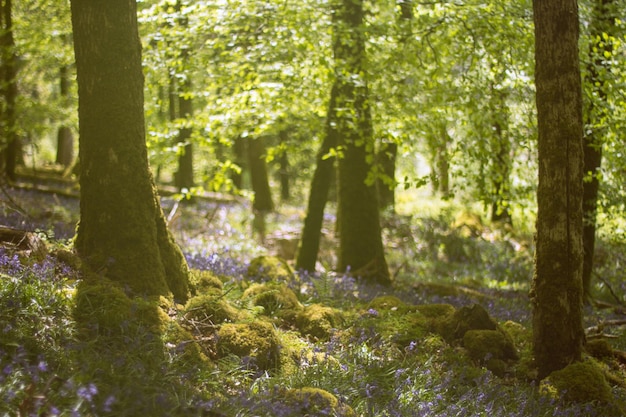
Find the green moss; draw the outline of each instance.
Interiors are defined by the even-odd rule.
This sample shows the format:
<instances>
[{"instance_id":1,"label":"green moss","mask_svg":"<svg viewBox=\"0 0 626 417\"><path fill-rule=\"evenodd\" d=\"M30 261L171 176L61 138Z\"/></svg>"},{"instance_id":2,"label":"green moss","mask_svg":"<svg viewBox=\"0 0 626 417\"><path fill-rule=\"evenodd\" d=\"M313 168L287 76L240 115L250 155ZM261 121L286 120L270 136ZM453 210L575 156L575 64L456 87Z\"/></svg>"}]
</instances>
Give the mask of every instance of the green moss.
<instances>
[{"instance_id":1,"label":"green moss","mask_svg":"<svg viewBox=\"0 0 626 417\"><path fill-rule=\"evenodd\" d=\"M322 389L310 387L288 390L283 394L281 393L281 400L288 405L290 410L294 410L288 415L293 417L300 416L313 416L330 415L340 417L357 417L356 413L347 405L342 403L332 394Z\"/></svg>"},{"instance_id":2,"label":"green moss","mask_svg":"<svg viewBox=\"0 0 626 417\"><path fill-rule=\"evenodd\" d=\"M344 317L340 311L333 308L318 304L314 304L307 307L296 316L296 325L302 334L311 336L316 339L321 340L328 340L332 330L338 326L344 321Z\"/></svg>"},{"instance_id":3,"label":"green moss","mask_svg":"<svg viewBox=\"0 0 626 417\"><path fill-rule=\"evenodd\" d=\"M547 379L542 382L542 387L544 391L549 393L554 391L563 397L564 401L579 403L596 402L607 403L612 402L613 398L611 389L601 369L591 361L584 362L576 362L558 371L551 373Z\"/></svg>"},{"instance_id":4,"label":"green moss","mask_svg":"<svg viewBox=\"0 0 626 417\"><path fill-rule=\"evenodd\" d=\"M367 307L369 309L373 309L379 311L385 310L400 311L406 311L410 309L410 306L395 296L387 295L377 297L370 301Z\"/></svg>"},{"instance_id":5,"label":"green moss","mask_svg":"<svg viewBox=\"0 0 626 417\"><path fill-rule=\"evenodd\" d=\"M204 367L213 367L213 363L210 360L204 353L192 334L172 320L168 325L163 334L163 338L166 348L170 350L170 356L174 365L183 370L189 370L194 371Z\"/></svg>"},{"instance_id":6,"label":"green moss","mask_svg":"<svg viewBox=\"0 0 626 417\"><path fill-rule=\"evenodd\" d=\"M425 304L415 306L416 310L428 318L437 319L446 317L452 315L456 310L452 305L448 304Z\"/></svg>"},{"instance_id":7,"label":"green moss","mask_svg":"<svg viewBox=\"0 0 626 417\"><path fill-rule=\"evenodd\" d=\"M233 322L239 319L241 315L239 311L229 303L227 299L219 295L209 293L196 296L191 298L184 307L184 314L187 319L202 321L209 321L212 323Z\"/></svg>"},{"instance_id":8,"label":"green moss","mask_svg":"<svg viewBox=\"0 0 626 417\"><path fill-rule=\"evenodd\" d=\"M248 357L252 358L257 368L263 370L270 370L277 369L279 365L280 341L272 325L269 323L258 320L250 323L229 323L222 325L218 332L217 351L219 357L224 357L230 355L234 355L241 358Z\"/></svg>"},{"instance_id":9,"label":"green moss","mask_svg":"<svg viewBox=\"0 0 626 417\"><path fill-rule=\"evenodd\" d=\"M596 358L601 359L608 358L612 357L614 353L612 348L609 342L605 339L593 339L587 341L585 347L586 352L590 355Z\"/></svg>"},{"instance_id":10,"label":"green moss","mask_svg":"<svg viewBox=\"0 0 626 417\"><path fill-rule=\"evenodd\" d=\"M513 361L519 359L511 338L503 330L468 330L463 337L463 345L472 359L484 365L495 374L499 376L504 376L507 361Z\"/></svg>"},{"instance_id":11,"label":"green moss","mask_svg":"<svg viewBox=\"0 0 626 417\"><path fill-rule=\"evenodd\" d=\"M272 256L260 256L251 261L247 271L247 277L254 281L263 281L284 282L291 283L296 281L296 277L286 261L280 258Z\"/></svg>"},{"instance_id":12,"label":"green moss","mask_svg":"<svg viewBox=\"0 0 626 417\"><path fill-rule=\"evenodd\" d=\"M484 308L478 304L473 305L461 307L451 315L445 317L438 321L437 326L437 332L443 336L446 341L451 342L461 340L467 331L472 330L497 330L497 323L492 319Z\"/></svg>"},{"instance_id":13,"label":"green moss","mask_svg":"<svg viewBox=\"0 0 626 417\"><path fill-rule=\"evenodd\" d=\"M74 316L81 329L89 334L121 334L123 329L131 319L132 301L125 293L118 284L104 277L100 278L81 281L78 285L76 293Z\"/></svg>"},{"instance_id":14,"label":"green moss","mask_svg":"<svg viewBox=\"0 0 626 417\"><path fill-rule=\"evenodd\" d=\"M223 282L215 275L211 271L195 270L191 270L191 282L195 288L198 294L209 292L215 292L216 289L220 293L223 289Z\"/></svg>"},{"instance_id":15,"label":"green moss","mask_svg":"<svg viewBox=\"0 0 626 417\"><path fill-rule=\"evenodd\" d=\"M282 319L289 324L294 324L297 313L303 309L294 292L283 283L273 283L255 283L245 290L242 296L242 300L251 300L253 305L263 307L265 314L272 317L276 316Z\"/></svg>"},{"instance_id":16,"label":"green moss","mask_svg":"<svg viewBox=\"0 0 626 417\"><path fill-rule=\"evenodd\" d=\"M323 366L333 367L338 370L340 365L336 358L324 352L316 351L310 344L306 342L296 333L290 332L279 332L279 337L281 345L280 356L280 371L282 376L293 376L303 368L314 365L318 367Z\"/></svg>"}]
</instances>

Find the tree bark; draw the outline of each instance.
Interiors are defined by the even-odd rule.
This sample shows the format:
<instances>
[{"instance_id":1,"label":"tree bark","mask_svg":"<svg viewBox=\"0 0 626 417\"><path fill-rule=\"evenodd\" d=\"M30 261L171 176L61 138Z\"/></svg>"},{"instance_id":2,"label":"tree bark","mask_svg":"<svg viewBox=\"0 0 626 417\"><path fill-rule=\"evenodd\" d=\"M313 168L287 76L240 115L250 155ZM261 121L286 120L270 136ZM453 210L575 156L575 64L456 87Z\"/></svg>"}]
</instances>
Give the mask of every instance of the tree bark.
<instances>
[{"instance_id":1,"label":"tree bark","mask_svg":"<svg viewBox=\"0 0 626 417\"><path fill-rule=\"evenodd\" d=\"M539 379L581 358L584 335L582 324L582 263L583 259L582 236L582 98L578 48L579 26L577 0L534 0L533 4L535 25L536 95L538 122L539 181L537 195L538 208L535 269L531 293L533 312L533 351Z\"/></svg>"},{"instance_id":2,"label":"tree bark","mask_svg":"<svg viewBox=\"0 0 626 417\"><path fill-rule=\"evenodd\" d=\"M396 180L395 176L397 152L398 146L395 142L388 142L383 143L382 147L377 154L377 161L382 170L385 179L378 178L376 182L379 205L380 209L384 209L391 208L393 211L395 204L395 192Z\"/></svg>"},{"instance_id":3,"label":"tree bark","mask_svg":"<svg viewBox=\"0 0 626 417\"><path fill-rule=\"evenodd\" d=\"M74 138L70 127L63 125L58 128L57 137L57 148L56 163L62 165L65 169L72 165L74 157ZM68 73L69 71L68 66L64 65L60 67L59 75L60 96L65 103L69 95L69 84Z\"/></svg>"},{"instance_id":4,"label":"tree bark","mask_svg":"<svg viewBox=\"0 0 626 417\"><path fill-rule=\"evenodd\" d=\"M342 154L338 163L338 214L340 243L338 257L338 271L350 271L354 275L369 281L385 285L391 284L391 280L383 249L378 204L375 185L365 184L372 165L368 161L373 159L374 149L373 130L367 83L365 72L365 42L363 32L364 9L362 0L342 0L335 11L334 34L335 77L338 84L337 103L334 116L337 120L339 145Z\"/></svg>"},{"instance_id":5,"label":"tree bark","mask_svg":"<svg viewBox=\"0 0 626 417\"><path fill-rule=\"evenodd\" d=\"M269 181L267 169L267 165L265 159L265 142L264 138L260 137L255 139L251 139L248 144L248 149L249 163L252 187L254 195L253 209L259 212L271 212L274 208Z\"/></svg>"},{"instance_id":6,"label":"tree bark","mask_svg":"<svg viewBox=\"0 0 626 417\"><path fill-rule=\"evenodd\" d=\"M79 96L79 145L81 198L80 205L80 218L75 245L86 269L93 275L99 274L121 283L134 293L149 295L172 295L182 302L188 297L188 268L183 255L167 230L148 164L143 111L143 77L141 65L141 47L138 34L136 2L132 0L72 0L71 5Z\"/></svg>"},{"instance_id":7,"label":"tree bark","mask_svg":"<svg viewBox=\"0 0 626 417\"><path fill-rule=\"evenodd\" d=\"M16 104L18 92L17 85L17 63L16 48L13 31L12 6L12 0L4 0L0 2L0 13L2 17L0 28L0 50L2 79L0 79L0 88L4 101L0 122L2 138L0 143L2 150L4 173L9 180L16 181L16 167L20 148L17 134L16 109Z\"/></svg>"},{"instance_id":8,"label":"tree bark","mask_svg":"<svg viewBox=\"0 0 626 417\"><path fill-rule=\"evenodd\" d=\"M338 142L335 116L336 118L337 84L332 87L326 122L326 133L321 146L317 154L316 165L310 189L307 211L297 256L296 263L296 270L314 271L318 256L324 212L332 182L334 178L335 162L335 157L328 157L331 149L336 148Z\"/></svg>"},{"instance_id":9,"label":"tree bark","mask_svg":"<svg viewBox=\"0 0 626 417\"><path fill-rule=\"evenodd\" d=\"M586 130L583 143L584 163L583 171L586 178L583 184L583 239L584 257L582 278L585 301L589 302L591 288L596 229L597 203L600 184L599 175L602 159L603 130L598 126L606 115L606 111L603 106L607 96L604 86L605 81L600 75L598 69L608 66L603 53L613 54L613 47L609 41L602 38L603 33L610 34L614 31L615 13L613 0L595 0L593 4L593 12L589 31L593 38L590 45L588 69L586 83L593 90L584 115Z\"/></svg>"}]
</instances>

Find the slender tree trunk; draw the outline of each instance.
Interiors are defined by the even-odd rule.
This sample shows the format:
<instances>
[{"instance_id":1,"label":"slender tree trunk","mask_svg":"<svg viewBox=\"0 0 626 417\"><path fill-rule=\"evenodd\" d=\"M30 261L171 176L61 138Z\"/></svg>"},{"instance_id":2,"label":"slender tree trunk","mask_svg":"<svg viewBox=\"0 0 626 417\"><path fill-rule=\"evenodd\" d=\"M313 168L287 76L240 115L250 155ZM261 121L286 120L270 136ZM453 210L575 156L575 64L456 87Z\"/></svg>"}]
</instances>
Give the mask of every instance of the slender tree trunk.
<instances>
[{"instance_id":1,"label":"slender tree trunk","mask_svg":"<svg viewBox=\"0 0 626 417\"><path fill-rule=\"evenodd\" d=\"M10 181L16 181L16 167L20 148L17 133L17 123L16 104L18 92L17 87L17 63L16 48L13 31L12 6L12 0L0 0L2 20L3 25L0 28L0 42L1 70L3 77L0 81L2 94L4 101L4 107L1 116L0 126L2 127L2 142L1 140L2 150L4 173Z\"/></svg>"},{"instance_id":2,"label":"slender tree trunk","mask_svg":"<svg viewBox=\"0 0 626 417\"><path fill-rule=\"evenodd\" d=\"M332 87L326 122L326 133L316 159L316 166L311 185L306 216L296 260L296 270L314 271L319 251L324 212L332 182L334 178L335 158L328 156L331 149L337 147L336 112L337 84Z\"/></svg>"},{"instance_id":3,"label":"slender tree trunk","mask_svg":"<svg viewBox=\"0 0 626 417\"><path fill-rule=\"evenodd\" d=\"M192 128L185 126L180 129L177 140L179 145L183 147L183 151L179 154L178 163L178 170L175 175L176 186L179 190L192 188L194 186L193 163L193 146L191 142ZM191 119L193 112L193 101L185 94L191 90L191 83L188 79L181 87L181 92L178 97L179 104L178 108L179 112L179 118L188 121Z\"/></svg>"},{"instance_id":4,"label":"slender tree trunk","mask_svg":"<svg viewBox=\"0 0 626 417\"><path fill-rule=\"evenodd\" d=\"M582 267L583 259L582 236L582 130L582 98L578 48L579 20L576 0L534 0L533 4L535 25L536 97L538 120L539 181L537 195L538 208L535 271L531 293L533 312L533 352L540 379L559 369L581 359L584 334L582 323Z\"/></svg>"},{"instance_id":5,"label":"slender tree trunk","mask_svg":"<svg viewBox=\"0 0 626 417\"><path fill-rule=\"evenodd\" d=\"M338 145L343 153L338 162L338 214L340 243L338 257L338 271L350 270L352 274L373 282L388 285L391 281L382 243L378 204L375 186L366 184L366 180L371 169L368 159L374 154L373 130L365 69L365 42L363 32L364 9L362 0L341 0L335 13L334 35L335 77L338 84L337 109L351 109L347 111L335 111L338 122Z\"/></svg>"},{"instance_id":6,"label":"slender tree trunk","mask_svg":"<svg viewBox=\"0 0 626 417\"><path fill-rule=\"evenodd\" d=\"M584 174L586 178L583 184L583 242L584 252L583 275L584 300L589 301L591 293L591 288L596 229L597 202L600 183L599 177L602 159L603 129L599 126L606 115L606 111L603 106L607 96L604 86L605 80L600 76L599 69L609 67L604 55L604 53L613 54L613 47L608 39L603 39L602 35L614 33L616 13L614 9L615 5L613 0L595 0L593 4L593 11L591 23L589 30L593 38L590 45L589 60L586 83L592 91L585 113L586 134L583 141L584 163Z\"/></svg>"},{"instance_id":7,"label":"slender tree trunk","mask_svg":"<svg viewBox=\"0 0 626 417\"><path fill-rule=\"evenodd\" d=\"M250 140L248 144L248 151L252 188L254 192L254 197L253 208L260 212L271 212L274 208L269 181L267 166L265 159L266 147L264 137L260 137L255 139Z\"/></svg>"},{"instance_id":8,"label":"slender tree trunk","mask_svg":"<svg viewBox=\"0 0 626 417\"><path fill-rule=\"evenodd\" d=\"M66 168L70 167L72 165L74 158L74 139L72 131L70 127L64 125L59 127L57 134L57 148L56 163L61 165ZM68 66L65 65L60 68L59 74L60 88L60 96L65 103L69 95L69 84L68 73L69 71Z\"/></svg>"},{"instance_id":9,"label":"slender tree trunk","mask_svg":"<svg viewBox=\"0 0 626 417\"><path fill-rule=\"evenodd\" d=\"M235 187L240 190L244 188L244 175L248 167L248 163L246 162L248 142L247 140L239 136L234 140L233 148L234 156L234 161L236 165L240 168L240 172L232 171L231 175L231 179Z\"/></svg>"},{"instance_id":10,"label":"slender tree trunk","mask_svg":"<svg viewBox=\"0 0 626 417\"><path fill-rule=\"evenodd\" d=\"M279 139L280 143L283 148L279 158L279 173L281 196L281 201L286 202L290 200L290 174L289 161L287 149L288 131L286 130L281 130L279 134Z\"/></svg>"},{"instance_id":11,"label":"slender tree trunk","mask_svg":"<svg viewBox=\"0 0 626 417\"><path fill-rule=\"evenodd\" d=\"M511 154L511 144L509 138L506 133L508 129L508 114L504 92L494 90L492 93L492 99L494 102L492 108L494 143L493 156L494 154L493 167L491 177L493 196L491 219L492 221L501 222L512 225L512 218L509 210L510 196L510 176L512 167Z\"/></svg>"},{"instance_id":12,"label":"slender tree trunk","mask_svg":"<svg viewBox=\"0 0 626 417\"><path fill-rule=\"evenodd\" d=\"M396 180L395 176L397 152L398 146L395 142L387 142L382 145L382 149L377 154L377 161L382 169L382 172L385 177L385 180L379 178L376 182L379 205L381 209L391 208L393 210L395 203L395 192Z\"/></svg>"},{"instance_id":13,"label":"slender tree trunk","mask_svg":"<svg viewBox=\"0 0 626 417\"><path fill-rule=\"evenodd\" d=\"M93 274L102 274L125 285L135 293L153 295L172 295L183 302L188 297L188 268L182 253L167 230L148 164L143 111L143 75L141 65L141 46L138 34L136 2L132 0L72 0L71 5L79 94L79 145L81 198L80 205L80 218L75 245L85 268Z\"/></svg>"}]
</instances>

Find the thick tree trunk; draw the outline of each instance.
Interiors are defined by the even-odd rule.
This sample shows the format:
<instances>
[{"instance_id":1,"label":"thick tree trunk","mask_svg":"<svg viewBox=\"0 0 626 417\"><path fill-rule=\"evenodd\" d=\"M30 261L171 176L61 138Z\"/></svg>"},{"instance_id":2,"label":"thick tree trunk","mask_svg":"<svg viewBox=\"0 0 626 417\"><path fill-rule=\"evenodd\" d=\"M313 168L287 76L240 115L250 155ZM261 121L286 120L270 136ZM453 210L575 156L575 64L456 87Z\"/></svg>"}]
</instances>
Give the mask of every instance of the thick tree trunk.
<instances>
[{"instance_id":1,"label":"thick tree trunk","mask_svg":"<svg viewBox=\"0 0 626 417\"><path fill-rule=\"evenodd\" d=\"M582 236L582 99L578 49L578 12L576 0L534 0L536 79L536 100L538 115L539 184L537 194L538 208L535 271L531 293L533 312L533 352L540 379L551 373L581 359L584 334L582 323L582 265L583 259Z\"/></svg>"},{"instance_id":2,"label":"thick tree trunk","mask_svg":"<svg viewBox=\"0 0 626 417\"><path fill-rule=\"evenodd\" d=\"M587 176L583 184L583 238L584 256L582 280L585 300L589 301L591 290L593 262L595 246L597 203L600 184L599 175L602 159L603 129L599 126L606 115L606 110L602 107L607 96L604 86L605 80L600 76L599 69L608 66L604 53L613 54L613 47L609 41L602 38L603 33L611 35L615 28L615 13L613 0L595 0L593 6L593 13L590 28L592 38L589 54L590 61L588 67L586 83L593 90L585 114L586 134L583 141L584 163L583 173Z\"/></svg>"},{"instance_id":3,"label":"thick tree trunk","mask_svg":"<svg viewBox=\"0 0 626 417\"><path fill-rule=\"evenodd\" d=\"M335 84L332 89L326 123L326 134L316 158L316 166L311 185L306 216L296 260L296 270L314 271L319 251L324 212L332 182L334 178L335 158L327 156L332 148L336 148L337 144L336 115L336 105L337 87Z\"/></svg>"},{"instance_id":4,"label":"thick tree trunk","mask_svg":"<svg viewBox=\"0 0 626 417\"><path fill-rule=\"evenodd\" d=\"M17 85L17 64L16 47L13 32L12 7L12 0L2 0L0 3L0 13L2 17L0 28L0 62L2 78L0 81L0 89L4 103L0 117L0 124L2 137L0 143L2 151L4 173L9 180L16 181L16 167L20 149L17 133L16 110L16 104L18 92Z\"/></svg>"},{"instance_id":5,"label":"thick tree trunk","mask_svg":"<svg viewBox=\"0 0 626 417\"><path fill-rule=\"evenodd\" d=\"M81 198L80 205L80 219L75 246L87 269L93 273L102 274L125 285L135 293L151 295L172 295L182 302L188 297L188 268L181 251L168 233L148 165L143 112L143 77L141 65L141 48L137 30L136 2L132 0L72 0L71 5L79 94L79 145Z\"/></svg>"},{"instance_id":6,"label":"thick tree trunk","mask_svg":"<svg viewBox=\"0 0 626 417\"><path fill-rule=\"evenodd\" d=\"M338 258L338 271L350 270L352 274L373 282L388 285L391 281L382 243L378 204L375 185L365 184L372 165L367 162L374 152L373 130L365 69L365 45L363 33L364 8L362 0L342 0L335 13L334 34L335 38L334 51L336 64L335 75L338 88L336 114L338 129L339 146L343 154L338 163L338 212L340 244ZM350 111L337 111L337 109L350 109Z\"/></svg>"}]
</instances>

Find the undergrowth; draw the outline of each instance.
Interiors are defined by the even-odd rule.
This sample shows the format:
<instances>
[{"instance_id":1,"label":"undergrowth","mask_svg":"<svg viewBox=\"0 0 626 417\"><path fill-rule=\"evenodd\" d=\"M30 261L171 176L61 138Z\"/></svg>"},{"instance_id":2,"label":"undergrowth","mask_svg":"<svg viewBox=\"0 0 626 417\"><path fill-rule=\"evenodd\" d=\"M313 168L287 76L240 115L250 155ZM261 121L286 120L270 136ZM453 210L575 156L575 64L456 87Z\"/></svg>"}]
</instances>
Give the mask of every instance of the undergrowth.
<instances>
[{"instance_id":1,"label":"undergrowth","mask_svg":"<svg viewBox=\"0 0 626 417\"><path fill-rule=\"evenodd\" d=\"M303 335L288 314L279 317L241 296L252 283L246 274L250 258L268 252L246 236L248 224L230 223L220 232L218 223L186 220L194 225L193 231L185 231L182 222L174 231L183 244L191 267L218 277L224 288L212 290L217 298L238 311L238 323L270 322L280 341L280 369L261 369L254 355L219 355L217 334L223 324L185 314L184 306L169 305L161 301L129 298L121 303L128 306L128 316L108 321L87 315L77 319L77 299L85 279L54 256L38 262L21 259L7 251L0 251L0 416L290 416L313 415L404 416L619 416L625 397L623 388L613 379L614 403L573 403L546 392L528 375L530 313L526 294L532 267L532 239L505 231L492 230L481 223L466 224L451 211L442 215L388 219L384 235L396 284L392 289L369 286L350 276L327 271L315 274L300 273L290 284L303 308L313 305L329 306L341 312L342 318L325 339ZM406 316L415 313L414 306L445 303L457 308L478 302L500 323L507 323L522 359L498 376L468 355L458 343L447 341L430 327L401 339L393 331L407 325ZM609 246L597 269L604 275L595 288L601 298L616 304L624 301L625 287L610 271L615 258L626 251L618 246ZM384 311L370 306L371 299L392 295L402 302ZM597 310L587 312L587 325L595 325L616 316ZM310 405L323 397L311 388L332 394L332 402ZM624 336L612 327L614 347L624 346ZM612 363L602 365L619 379L624 376ZM214 216L232 214L217 208ZM187 215L204 208L187 208ZM297 397L311 391L315 396ZM160 316L157 328L152 317ZM219 241L206 235L223 236Z\"/></svg>"}]
</instances>

